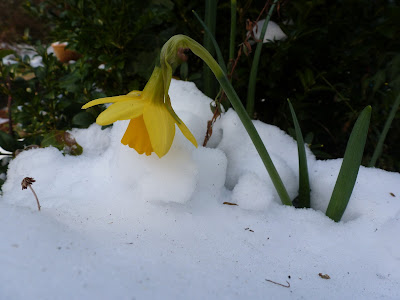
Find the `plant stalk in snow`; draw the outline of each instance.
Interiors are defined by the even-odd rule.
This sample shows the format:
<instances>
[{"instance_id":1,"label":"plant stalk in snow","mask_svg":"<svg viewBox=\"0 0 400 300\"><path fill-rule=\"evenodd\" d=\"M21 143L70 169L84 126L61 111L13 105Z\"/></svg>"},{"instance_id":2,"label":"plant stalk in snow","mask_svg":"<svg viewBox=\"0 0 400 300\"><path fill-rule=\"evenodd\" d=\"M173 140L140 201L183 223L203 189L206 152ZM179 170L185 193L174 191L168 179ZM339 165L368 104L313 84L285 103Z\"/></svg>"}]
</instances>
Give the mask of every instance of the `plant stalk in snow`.
<instances>
[{"instance_id":1,"label":"plant stalk in snow","mask_svg":"<svg viewBox=\"0 0 400 300\"><path fill-rule=\"evenodd\" d=\"M179 53L179 49L190 49L193 53L199 57L207 64L214 74L222 87L248 133L266 168L274 185L283 204L292 206L292 202L274 165L265 146L254 125L247 113L243 105L231 84L226 75L216 61L206 49L194 40L184 35L176 35L166 42L161 51L160 60L161 68L165 74L172 74L169 70L174 63L179 61L179 58L176 53ZM164 92L168 92L167 87Z\"/></svg>"},{"instance_id":2,"label":"plant stalk in snow","mask_svg":"<svg viewBox=\"0 0 400 300\"><path fill-rule=\"evenodd\" d=\"M36 200L39 212L41 209L41 207L37 196L31 185L36 181L32 178L30 177L26 177L21 181L22 190L27 189L29 187L31 190Z\"/></svg>"}]
</instances>

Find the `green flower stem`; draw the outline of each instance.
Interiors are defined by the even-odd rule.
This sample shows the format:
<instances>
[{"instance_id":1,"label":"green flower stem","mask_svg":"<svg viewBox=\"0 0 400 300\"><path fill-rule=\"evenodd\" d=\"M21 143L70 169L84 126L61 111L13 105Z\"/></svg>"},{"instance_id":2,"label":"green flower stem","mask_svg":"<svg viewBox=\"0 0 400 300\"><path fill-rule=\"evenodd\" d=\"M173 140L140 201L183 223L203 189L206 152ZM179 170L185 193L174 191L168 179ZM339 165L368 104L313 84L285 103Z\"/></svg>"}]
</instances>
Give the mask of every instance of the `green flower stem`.
<instances>
[{"instance_id":1,"label":"green flower stem","mask_svg":"<svg viewBox=\"0 0 400 300\"><path fill-rule=\"evenodd\" d=\"M374 151L373 155L369 164L369 167L374 167L376 163L377 160L381 154L384 141L385 141L387 134L390 128L392 123L400 104L400 94L399 94L396 99L394 104L385 123L384 127L381 134L380 135L377 145Z\"/></svg>"},{"instance_id":2,"label":"green flower stem","mask_svg":"<svg viewBox=\"0 0 400 300\"><path fill-rule=\"evenodd\" d=\"M255 100L255 94L256 82L260 57L264 38L267 28L269 22L274 9L278 1L279 0L274 0L274 1L270 9L261 31L260 38L261 42L257 43L256 51L255 52L251 70L249 79L247 99L246 106L247 112L251 118L254 114Z\"/></svg>"},{"instance_id":3,"label":"green flower stem","mask_svg":"<svg viewBox=\"0 0 400 300\"><path fill-rule=\"evenodd\" d=\"M203 60L209 67L219 82L222 87L248 133L266 168L274 185L283 204L291 206L292 202L282 181L274 165L264 144L247 112L231 84L221 68L212 56L205 48L189 37L183 36L177 36L182 39L182 44L190 48L192 52Z\"/></svg>"},{"instance_id":4,"label":"green flower stem","mask_svg":"<svg viewBox=\"0 0 400 300\"><path fill-rule=\"evenodd\" d=\"M236 13L237 1L235 0L231 0L231 25L230 36L229 61L233 60L234 59L235 47L236 27Z\"/></svg>"}]
</instances>

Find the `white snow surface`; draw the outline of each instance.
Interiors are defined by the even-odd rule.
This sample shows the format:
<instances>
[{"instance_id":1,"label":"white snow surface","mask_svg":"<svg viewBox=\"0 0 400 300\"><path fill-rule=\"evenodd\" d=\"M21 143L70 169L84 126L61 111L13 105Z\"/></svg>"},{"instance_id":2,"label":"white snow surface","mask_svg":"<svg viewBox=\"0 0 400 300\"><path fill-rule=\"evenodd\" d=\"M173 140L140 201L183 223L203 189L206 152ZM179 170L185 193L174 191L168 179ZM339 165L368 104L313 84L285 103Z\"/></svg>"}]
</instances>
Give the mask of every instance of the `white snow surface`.
<instances>
[{"instance_id":1,"label":"white snow surface","mask_svg":"<svg viewBox=\"0 0 400 300\"><path fill-rule=\"evenodd\" d=\"M281 40L283 40L287 38L287 36L282 30L278 24L272 21L269 21L266 32L264 36L263 44L264 43L268 43L272 41ZM262 28L265 22L265 19L263 19L257 22L257 26L254 26L253 30L254 36L257 40L260 40L260 36L261 34Z\"/></svg>"},{"instance_id":2,"label":"white snow surface","mask_svg":"<svg viewBox=\"0 0 400 300\"><path fill-rule=\"evenodd\" d=\"M38 55L36 51L32 46L25 44L12 45L6 44L0 44L0 49L2 45L5 49L10 49L15 51L20 57L28 56L30 60L29 63L33 68L43 66L42 57ZM15 54L11 54L6 56L2 59L3 64L8 65L18 63L15 59ZM47 48L47 53L49 54L54 52L53 48L51 46Z\"/></svg>"},{"instance_id":3,"label":"white snow surface","mask_svg":"<svg viewBox=\"0 0 400 300\"><path fill-rule=\"evenodd\" d=\"M96 123L87 129L75 129L70 131L85 150L80 157L65 156L54 148L36 149L23 152L11 162L0 202L0 299L400 299L400 244L398 238L400 231L400 174L361 167L355 188L342 221L337 224L324 215L342 160L319 161L307 150L313 209L297 209L282 205L264 167L235 112L230 110L217 121L208 146L195 148L183 136L178 129L171 151L164 157L138 155L134 150L121 144L120 140L127 126L127 121L120 121L104 131ZM211 100L202 94L193 83L172 80L170 94L174 108L201 145L211 113L209 107ZM296 197L298 186L297 146L293 139L276 127L255 120L256 126L292 198ZM39 213L31 190L21 190L21 179L32 176L36 181L32 186L38 195L42 208ZM323 279L320 275L329 275L330 279ZM239 205L227 205L223 202L231 202ZM285 287L266 280L273 281L289 287Z\"/></svg>"}]
</instances>

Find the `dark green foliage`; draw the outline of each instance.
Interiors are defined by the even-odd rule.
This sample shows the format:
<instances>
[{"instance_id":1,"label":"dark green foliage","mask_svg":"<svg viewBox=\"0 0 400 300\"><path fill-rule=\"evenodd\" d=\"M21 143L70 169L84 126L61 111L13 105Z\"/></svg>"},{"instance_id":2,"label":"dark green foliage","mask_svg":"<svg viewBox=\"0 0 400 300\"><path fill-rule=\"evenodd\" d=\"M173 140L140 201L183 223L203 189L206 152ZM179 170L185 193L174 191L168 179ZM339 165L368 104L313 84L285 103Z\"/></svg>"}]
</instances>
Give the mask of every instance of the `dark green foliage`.
<instances>
[{"instance_id":1,"label":"dark green foliage","mask_svg":"<svg viewBox=\"0 0 400 300\"><path fill-rule=\"evenodd\" d=\"M330 1L296 1L288 2L281 8L279 17L276 13L272 19L279 23L288 36L286 40L264 45L262 55L267 58L260 61L256 99L266 99L256 103L256 110L260 119L284 129L290 128L291 119L287 114L285 108L285 98L291 98L305 134L312 133L314 138L312 147L318 144L324 145L315 154L320 158L342 157L350 133L351 125L357 117L357 112L367 105L371 105L375 109L371 121L371 134L367 143L364 164L368 162L374 150L380 133L394 101L394 89L399 86L400 76L399 65L400 33L399 29L400 11L397 1ZM397 146L400 141L399 118L398 113L386 141L382 157L377 166L392 170L400 170L400 153ZM293 25L284 25L284 20L293 20ZM245 71L239 82L246 77Z\"/></svg>"},{"instance_id":2,"label":"dark green foliage","mask_svg":"<svg viewBox=\"0 0 400 300\"><path fill-rule=\"evenodd\" d=\"M28 56L21 57L14 53L15 64L6 65L0 59L0 96L11 100L12 128L5 128L0 133L0 147L14 155L20 150L34 145L53 146L67 154L78 155L82 153L82 148L66 130L76 127L85 128L92 124L102 108L93 108L83 112L81 106L94 98L105 97L104 93L98 91L97 84L93 80L101 70L94 69L92 65L80 60L75 63L67 64L60 63L54 55L47 53L47 48L39 44L35 47L36 54L42 58L42 65L33 67ZM5 172L9 158L5 157L1 161L1 172ZM10 53L10 51L0 51L0 58Z\"/></svg>"},{"instance_id":3,"label":"dark green foliage","mask_svg":"<svg viewBox=\"0 0 400 300\"><path fill-rule=\"evenodd\" d=\"M108 95L125 94L134 89L142 89L153 69L155 60L162 46L177 30L179 23L175 15L174 3L169 0L136 1L120 0L51 0L43 1L40 6L33 5L30 0L27 5L33 13L43 17L55 27L51 34L56 40L69 43L69 48L73 49L82 54L85 60L90 62L94 67L104 64L106 72L99 73L96 79L103 91Z\"/></svg>"},{"instance_id":4,"label":"dark green foliage","mask_svg":"<svg viewBox=\"0 0 400 300\"><path fill-rule=\"evenodd\" d=\"M48 54L45 47L38 45L35 49L42 58L43 66L33 67L29 64L29 57L19 58L19 66L21 70L20 76L14 79L11 88L13 119L17 132L21 131L25 139L25 144L29 144L34 141L40 136L52 130L65 130L74 127L88 127L92 122L83 122L82 117L80 115L82 105L91 100L100 97L104 97L103 93L97 91L96 84L92 81L93 77L93 70L92 66L81 61L71 64L61 64L53 54ZM90 120L94 121L100 110L88 110L87 113L91 115ZM75 124L77 119L79 124Z\"/></svg>"},{"instance_id":5,"label":"dark green foliage","mask_svg":"<svg viewBox=\"0 0 400 300\"><path fill-rule=\"evenodd\" d=\"M290 132L293 124L286 108L286 99L291 98L305 136L313 136L310 147L319 159L342 157L350 134L350 125L357 119L357 112L369 104L374 108L363 164L369 162L383 126L394 103L400 84L400 7L399 1L371 1L355 0L349 1L302 0L282 2L271 20L279 24L288 37L284 40L264 44L258 69L255 110L258 119L277 126ZM396 146L400 143L399 113L397 113L384 145L382 154L376 166L391 170L400 171L400 149ZM232 83L241 99L245 99L248 91L248 80L256 44L252 46L252 53L245 55L246 48L242 47L242 53L233 75ZM246 33L245 24L246 19L256 20L266 1L237 1L237 45L244 41ZM226 60L228 56L230 10L229 1L219 1L216 38Z\"/></svg>"}]
</instances>

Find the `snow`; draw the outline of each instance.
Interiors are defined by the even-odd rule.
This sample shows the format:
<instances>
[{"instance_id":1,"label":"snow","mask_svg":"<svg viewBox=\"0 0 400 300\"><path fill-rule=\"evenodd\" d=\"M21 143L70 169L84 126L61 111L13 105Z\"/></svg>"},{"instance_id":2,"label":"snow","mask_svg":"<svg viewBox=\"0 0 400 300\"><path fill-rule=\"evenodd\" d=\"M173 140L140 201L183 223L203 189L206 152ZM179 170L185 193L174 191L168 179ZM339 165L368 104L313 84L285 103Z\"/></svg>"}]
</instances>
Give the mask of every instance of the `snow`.
<instances>
[{"instance_id":1,"label":"snow","mask_svg":"<svg viewBox=\"0 0 400 300\"><path fill-rule=\"evenodd\" d=\"M272 41L281 40L283 40L287 38L286 34L284 33L278 24L272 21L269 21L266 32L264 36L263 44L264 43L268 43ZM260 37L263 25L264 25L265 19L261 19L263 20L258 21L254 27L253 30L254 36L256 40L260 40Z\"/></svg>"},{"instance_id":2,"label":"snow","mask_svg":"<svg viewBox=\"0 0 400 300\"><path fill-rule=\"evenodd\" d=\"M29 59L29 64L34 68L38 67L43 66L42 59L38 54L35 49L31 46L26 44L10 45L6 44L2 44L2 46L6 49L10 49L15 51L19 56L23 57L28 56L30 60ZM11 54L6 56L2 59L3 64L8 65L18 63L15 59L15 54ZM47 48L47 54L54 53L54 52L51 46Z\"/></svg>"},{"instance_id":3,"label":"snow","mask_svg":"<svg viewBox=\"0 0 400 300\"><path fill-rule=\"evenodd\" d=\"M312 209L297 209L282 205L258 156L235 112L229 109L215 124L212 137L207 147L194 148L178 130L171 150L164 158L141 156L120 142L128 121L121 121L104 130L95 124L87 129L75 129L71 132L84 150L80 157L65 156L54 148L34 149L22 152L10 164L0 203L0 299L320 299L400 299L400 244L397 238L400 231L400 174L362 167L347 210L341 222L335 223L324 215L342 159L319 161L307 150L312 194ZM211 119L210 100L191 83L172 80L170 94L174 108L201 144L204 138L207 120ZM298 188L298 167L296 142L277 127L254 121L291 196L295 198ZM42 208L39 213L31 190L20 190L23 177L33 177L36 181L32 186L38 195ZM284 287L266 280L271 280L290 287ZM327 273L331 279L321 278ZM236 203L228 206L223 202Z\"/></svg>"}]
</instances>

